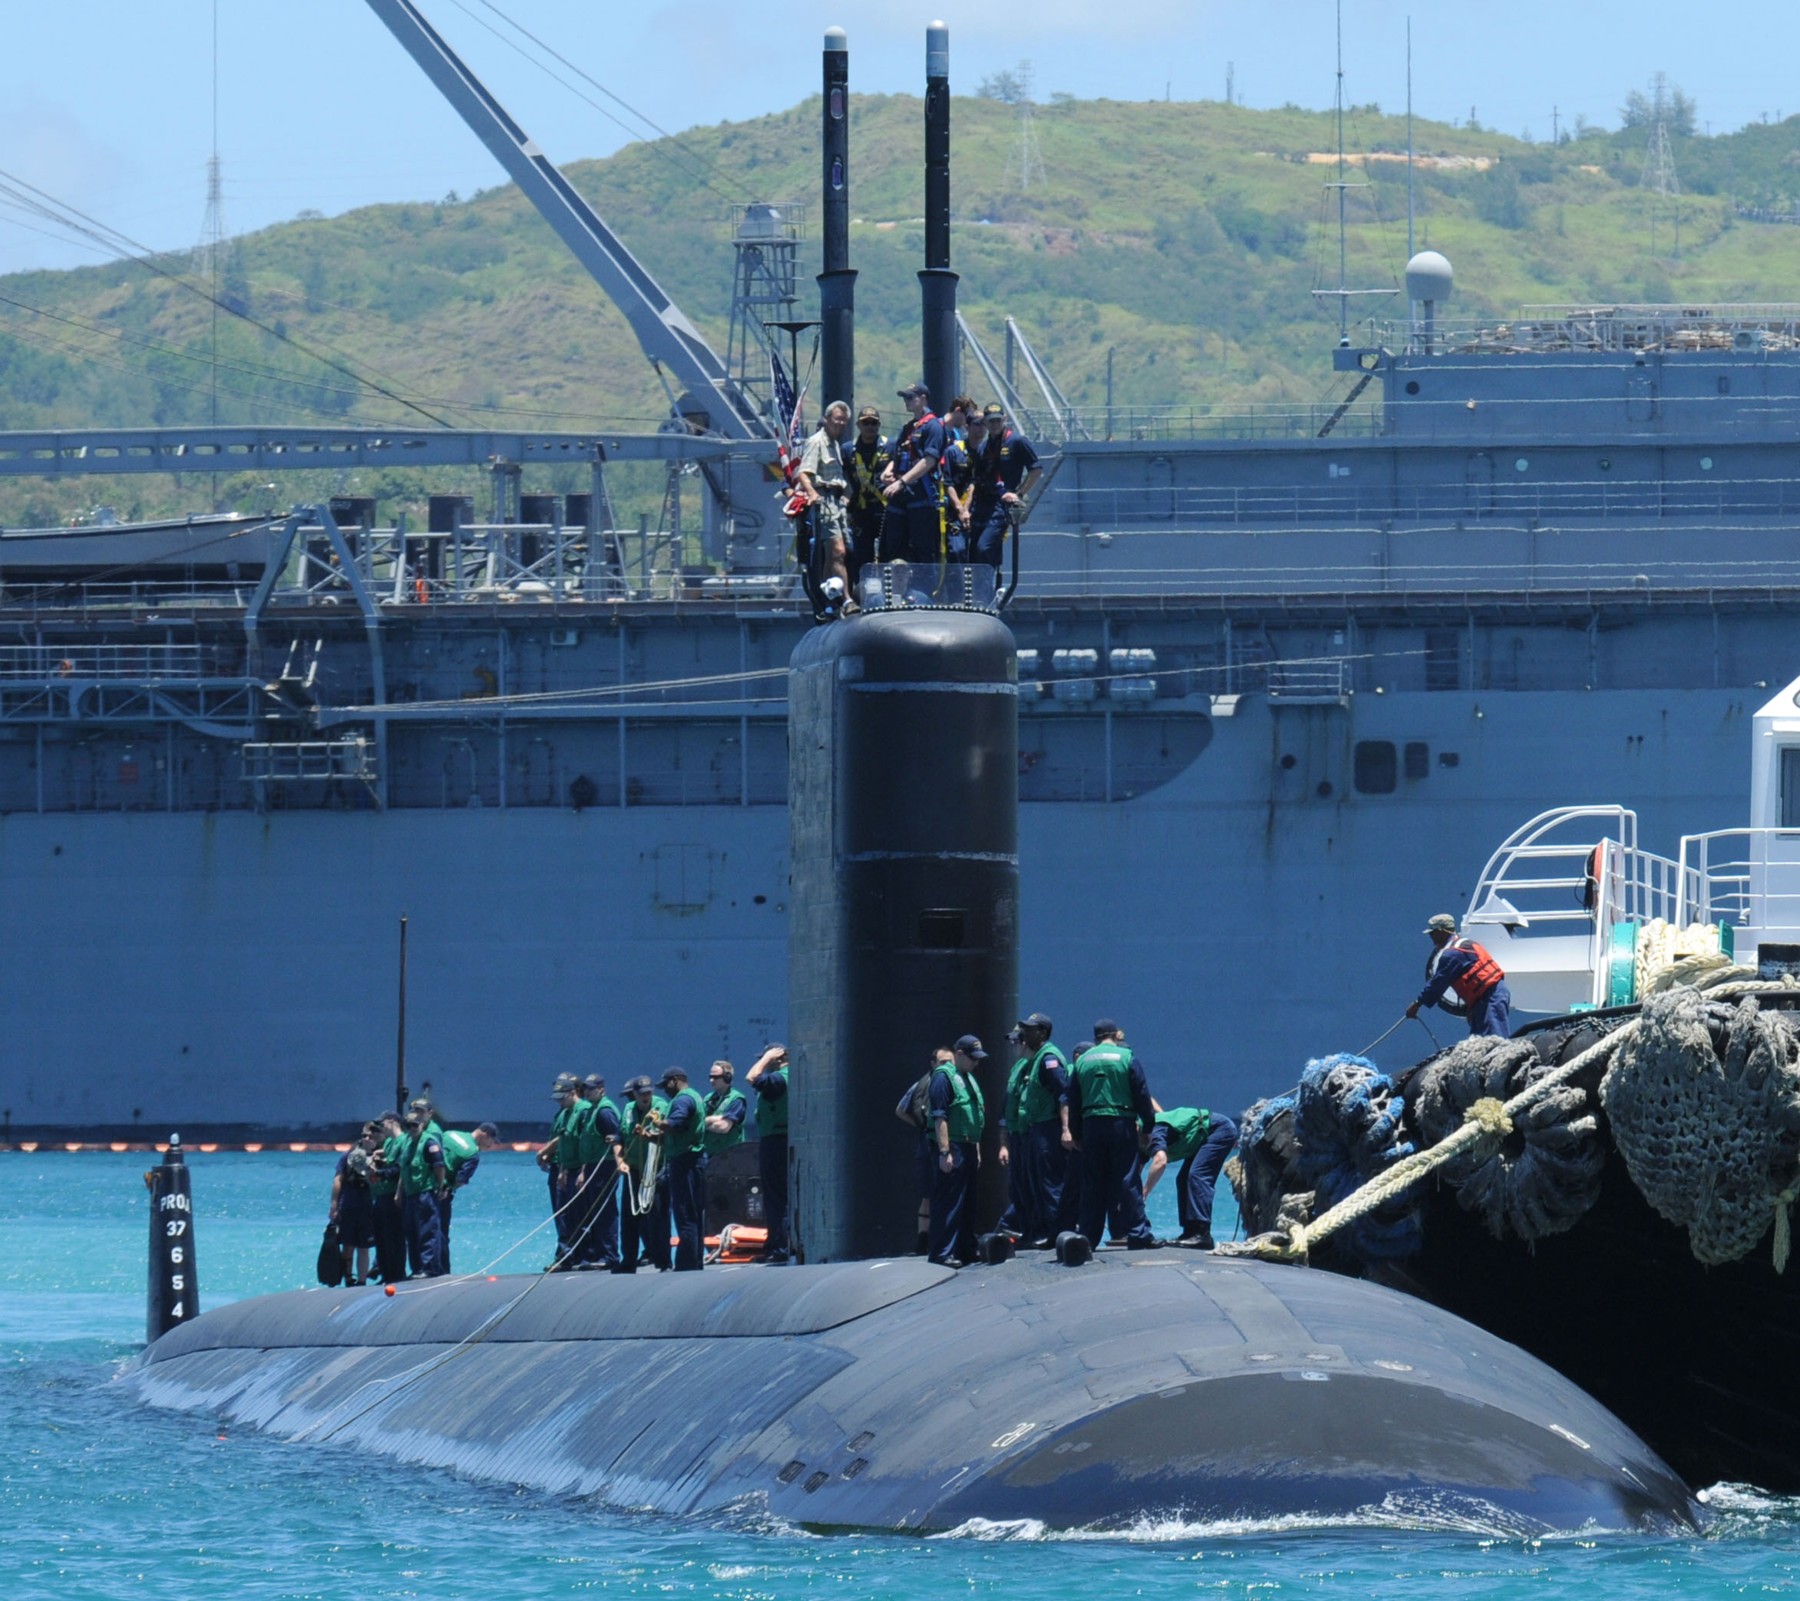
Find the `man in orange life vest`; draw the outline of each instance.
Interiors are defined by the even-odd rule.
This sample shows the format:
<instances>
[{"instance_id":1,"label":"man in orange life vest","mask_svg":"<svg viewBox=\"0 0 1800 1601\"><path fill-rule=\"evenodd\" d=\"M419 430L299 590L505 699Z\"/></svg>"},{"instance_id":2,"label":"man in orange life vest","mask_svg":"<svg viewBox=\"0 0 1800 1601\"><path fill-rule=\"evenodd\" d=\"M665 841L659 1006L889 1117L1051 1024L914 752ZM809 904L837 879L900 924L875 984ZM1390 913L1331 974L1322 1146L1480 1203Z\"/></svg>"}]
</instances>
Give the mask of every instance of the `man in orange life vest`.
<instances>
[{"instance_id":1,"label":"man in orange life vest","mask_svg":"<svg viewBox=\"0 0 1800 1601\"><path fill-rule=\"evenodd\" d=\"M1409 1018L1416 1017L1422 1007L1437 1004L1448 988L1453 990L1466 1012L1470 1034L1509 1038L1510 992L1500 966L1484 948L1468 937L1457 937L1455 919L1447 913L1431 917L1424 932L1431 938L1435 950L1427 965L1425 986L1405 1014Z\"/></svg>"}]
</instances>

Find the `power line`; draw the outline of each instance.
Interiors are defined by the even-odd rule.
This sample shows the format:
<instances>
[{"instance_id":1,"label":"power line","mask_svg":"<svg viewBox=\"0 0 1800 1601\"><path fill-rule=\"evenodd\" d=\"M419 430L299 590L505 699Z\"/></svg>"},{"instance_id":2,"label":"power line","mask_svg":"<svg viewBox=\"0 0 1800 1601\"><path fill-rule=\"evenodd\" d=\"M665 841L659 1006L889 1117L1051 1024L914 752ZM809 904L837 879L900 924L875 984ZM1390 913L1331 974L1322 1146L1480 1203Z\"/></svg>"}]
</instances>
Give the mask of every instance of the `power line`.
<instances>
[{"instance_id":1,"label":"power line","mask_svg":"<svg viewBox=\"0 0 1800 1601\"><path fill-rule=\"evenodd\" d=\"M744 198L713 182L718 166L693 150L679 136L668 132L536 35L489 0L477 0L485 8L558 63L655 132L659 138L676 146L688 160L686 174L734 205ZM635 140L643 140L643 134L550 69L473 12L462 0L449 0L458 9L524 59ZM650 141L650 150L682 171L682 165L671 152Z\"/></svg>"},{"instance_id":2,"label":"power line","mask_svg":"<svg viewBox=\"0 0 1800 1601\"><path fill-rule=\"evenodd\" d=\"M310 347L306 342L261 321L246 310L213 295L160 263L149 248L11 173L0 168L0 198L9 199L70 230L94 239L114 254L166 280L182 290L236 318L347 377L358 384L446 428L451 422L385 385L358 372L347 363Z\"/></svg>"}]
</instances>

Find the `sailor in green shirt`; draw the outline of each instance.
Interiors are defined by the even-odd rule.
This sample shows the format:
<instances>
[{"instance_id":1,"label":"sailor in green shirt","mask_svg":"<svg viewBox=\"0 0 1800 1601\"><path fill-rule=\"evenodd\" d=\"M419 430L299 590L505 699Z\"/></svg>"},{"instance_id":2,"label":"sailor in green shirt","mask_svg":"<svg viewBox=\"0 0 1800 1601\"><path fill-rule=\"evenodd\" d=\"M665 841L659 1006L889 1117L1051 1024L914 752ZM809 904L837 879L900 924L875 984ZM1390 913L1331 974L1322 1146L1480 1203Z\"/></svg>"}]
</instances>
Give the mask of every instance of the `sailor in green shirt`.
<instances>
[{"instance_id":1,"label":"sailor in green shirt","mask_svg":"<svg viewBox=\"0 0 1800 1601\"><path fill-rule=\"evenodd\" d=\"M581 1164L580 1193L571 1211L579 1220L573 1247L564 1265L575 1270L614 1270L619 1263L619 1182L625 1168L620 1152L624 1132L619 1108L605 1095L605 1079L599 1074L589 1074L582 1084L589 1110L576 1141Z\"/></svg>"},{"instance_id":2,"label":"sailor in green shirt","mask_svg":"<svg viewBox=\"0 0 1800 1601\"><path fill-rule=\"evenodd\" d=\"M445 1273L453 1272L451 1257L451 1235L453 1204L456 1193L473 1179L484 1153L498 1147L499 1131L493 1122L482 1122L473 1131L445 1130L441 1136L442 1167L438 1192L442 1240L442 1266Z\"/></svg>"},{"instance_id":3,"label":"sailor in green shirt","mask_svg":"<svg viewBox=\"0 0 1800 1601\"><path fill-rule=\"evenodd\" d=\"M448 1271L441 1198L449 1190L442 1140L443 1132L427 1101L416 1100L409 1104L403 1122L405 1132L399 1164L402 1207L409 1271L412 1277L440 1277Z\"/></svg>"},{"instance_id":4,"label":"sailor in green shirt","mask_svg":"<svg viewBox=\"0 0 1800 1601\"><path fill-rule=\"evenodd\" d=\"M980 1161L980 1142L986 1119L984 1098L976 1077L977 1066L987 1055L976 1035L963 1035L952 1046L952 1061L934 1069L927 1102L938 1168L932 1198L929 1237L929 1259L940 1265L960 1267L976 1259L975 1202L975 1177Z\"/></svg>"},{"instance_id":5,"label":"sailor in green shirt","mask_svg":"<svg viewBox=\"0 0 1800 1601\"><path fill-rule=\"evenodd\" d=\"M621 1210L621 1259L617 1272L635 1273L640 1255L661 1272L671 1268L669 1187L662 1180L662 1125L669 1103L656 1094L649 1076L638 1076L623 1086L630 1101L624 1112L622 1154L628 1170L624 1180ZM653 1189L648 1181L651 1152L656 1152L658 1170Z\"/></svg>"},{"instance_id":6,"label":"sailor in green shirt","mask_svg":"<svg viewBox=\"0 0 1800 1601\"><path fill-rule=\"evenodd\" d=\"M1079 1120L1079 1146L1083 1162L1079 1229L1097 1250L1109 1217L1125 1231L1125 1243L1132 1249L1150 1248L1157 1244L1145 1218L1142 1191L1136 1179L1140 1129L1151 1130L1156 1115L1142 1068L1114 1020L1104 1018L1095 1024L1094 1045L1078 1057L1071 1076L1069 1097L1071 1117Z\"/></svg>"},{"instance_id":7,"label":"sailor in green shirt","mask_svg":"<svg viewBox=\"0 0 1800 1601\"><path fill-rule=\"evenodd\" d=\"M713 1063L709 1075L710 1092L706 1098L706 1150L709 1158L743 1143L747 1132L748 1101L744 1094L733 1086L734 1070L731 1061L720 1060Z\"/></svg>"},{"instance_id":8,"label":"sailor in green shirt","mask_svg":"<svg viewBox=\"0 0 1800 1601\"><path fill-rule=\"evenodd\" d=\"M383 1141L372 1168L371 1189L373 1197L376 1246L376 1276L382 1283L398 1283L407 1277L404 1231L399 1192L399 1162L404 1143L401 1119L397 1112L388 1111L376 1120Z\"/></svg>"},{"instance_id":9,"label":"sailor in green shirt","mask_svg":"<svg viewBox=\"0 0 1800 1601\"><path fill-rule=\"evenodd\" d=\"M1023 1238L1029 1248L1047 1248L1059 1233L1076 1226L1080 1181L1070 1120L1068 1064L1051 1038L1053 1023L1047 1015L1034 1011L1017 1024L1019 1056L1009 1076L1004 1128L1017 1145L1008 1162L1020 1168L1019 1202L1004 1215L1001 1226Z\"/></svg>"},{"instance_id":10,"label":"sailor in green shirt","mask_svg":"<svg viewBox=\"0 0 1800 1601\"><path fill-rule=\"evenodd\" d=\"M756 1095L755 1116L758 1133L759 1178L764 1201L767 1242L758 1260L775 1266L790 1260L788 1160L789 1077L790 1061L784 1044L770 1044L750 1068L745 1082Z\"/></svg>"},{"instance_id":11,"label":"sailor in green shirt","mask_svg":"<svg viewBox=\"0 0 1800 1601\"><path fill-rule=\"evenodd\" d=\"M690 1086L685 1068L670 1067L660 1082L669 1099L663 1122L663 1150L672 1223L677 1242L674 1259L674 1271L700 1271L705 1257L705 1195L707 1116L705 1102L700 1092Z\"/></svg>"},{"instance_id":12,"label":"sailor in green shirt","mask_svg":"<svg viewBox=\"0 0 1800 1601\"><path fill-rule=\"evenodd\" d=\"M1146 1200L1170 1162L1181 1162L1177 1195L1181 1231L1180 1245L1212 1250L1211 1220L1217 1179L1238 1137L1234 1121L1203 1108L1159 1108L1149 1136L1148 1158L1143 1171L1143 1190Z\"/></svg>"},{"instance_id":13,"label":"sailor in green shirt","mask_svg":"<svg viewBox=\"0 0 1800 1601\"><path fill-rule=\"evenodd\" d=\"M537 1154L538 1165L548 1174L551 1207L557 1239L556 1255L548 1270L555 1270L567 1253L573 1226L571 1201L573 1197L573 1176L579 1166L574 1135L571 1125L577 1106L582 1104L578 1094L579 1082L574 1074L562 1073L554 1080L551 1093L559 1108L551 1124L551 1137Z\"/></svg>"}]
</instances>

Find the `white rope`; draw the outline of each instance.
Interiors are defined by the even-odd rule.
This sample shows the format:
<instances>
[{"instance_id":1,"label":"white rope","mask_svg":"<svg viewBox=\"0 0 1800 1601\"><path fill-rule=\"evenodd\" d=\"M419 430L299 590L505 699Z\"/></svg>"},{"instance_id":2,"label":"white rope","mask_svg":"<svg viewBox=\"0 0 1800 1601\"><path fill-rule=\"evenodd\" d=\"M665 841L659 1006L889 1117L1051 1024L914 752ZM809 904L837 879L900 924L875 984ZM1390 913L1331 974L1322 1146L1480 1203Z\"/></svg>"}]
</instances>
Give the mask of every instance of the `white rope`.
<instances>
[{"instance_id":1,"label":"white rope","mask_svg":"<svg viewBox=\"0 0 1800 1601\"><path fill-rule=\"evenodd\" d=\"M642 1179L634 1181L628 1174L627 1183L633 1215L643 1216L654 1208L659 1175L661 1151L660 1143L647 1140Z\"/></svg>"}]
</instances>

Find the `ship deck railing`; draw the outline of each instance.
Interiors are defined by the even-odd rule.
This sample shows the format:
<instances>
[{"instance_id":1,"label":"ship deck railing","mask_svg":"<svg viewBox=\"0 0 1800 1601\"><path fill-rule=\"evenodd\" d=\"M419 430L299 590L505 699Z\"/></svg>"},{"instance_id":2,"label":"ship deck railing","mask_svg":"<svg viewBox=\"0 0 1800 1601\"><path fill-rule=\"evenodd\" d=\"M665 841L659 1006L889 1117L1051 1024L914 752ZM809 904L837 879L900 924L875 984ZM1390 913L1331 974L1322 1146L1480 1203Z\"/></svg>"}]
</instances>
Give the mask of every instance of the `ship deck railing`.
<instances>
[{"instance_id":1,"label":"ship deck railing","mask_svg":"<svg viewBox=\"0 0 1800 1601\"><path fill-rule=\"evenodd\" d=\"M1657 478L1609 477L1602 473L1578 479L1546 476L1546 464L1526 449L1492 451L1491 473L1456 483L1396 486L1377 473L1358 477L1346 463L1342 476L1325 484L1249 483L1076 484L1063 477L1047 491L1035 521L1064 529L1348 528L1389 528L1410 525L1447 532L1499 523L1550 531L1566 526L1656 523L1739 518L1800 521L1800 480L1786 476Z\"/></svg>"},{"instance_id":2,"label":"ship deck railing","mask_svg":"<svg viewBox=\"0 0 1800 1601\"><path fill-rule=\"evenodd\" d=\"M1527 304L1512 318L1435 318L1430 329L1431 349L1440 354L1535 354L1570 351L1599 353L1800 348L1800 303L1695 303ZM1371 325L1371 340L1393 350L1422 351L1426 337L1422 323L1382 318Z\"/></svg>"},{"instance_id":3,"label":"ship deck railing","mask_svg":"<svg viewBox=\"0 0 1800 1601\"><path fill-rule=\"evenodd\" d=\"M1121 406L1071 409L1066 415L1069 435L1091 442L1123 444L1164 441L1230 441L1317 440L1327 430L1330 437L1378 438L1385 430L1385 411L1379 397L1353 407L1339 415L1336 403L1252 405L1233 409L1217 409L1204 405Z\"/></svg>"},{"instance_id":4,"label":"ship deck railing","mask_svg":"<svg viewBox=\"0 0 1800 1601\"><path fill-rule=\"evenodd\" d=\"M159 682L193 683L205 678L241 675L241 662L222 663L198 643L165 642L148 644L58 644L0 645L0 682L40 683L56 680L111 680L147 684Z\"/></svg>"},{"instance_id":5,"label":"ship deck railing","mask_svg":"<svg viewBox=\"0 0 1800 1601\"><path fill-rule=\"evenodd\" d=\"M1800 830L1776 828L1735 828L1685 836L1681 842L1682 861L1691 874L1692 894L1682 911L1688 921L1723 923L1800 943Z\"/></svg>"}]
</instances>

